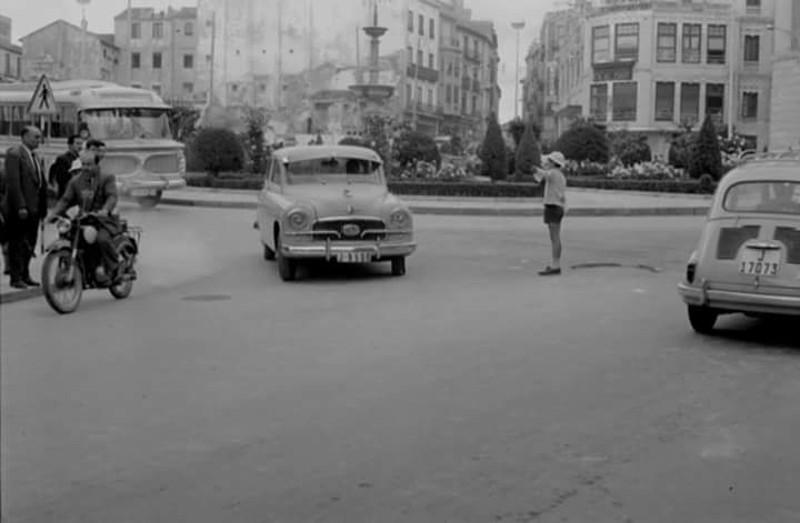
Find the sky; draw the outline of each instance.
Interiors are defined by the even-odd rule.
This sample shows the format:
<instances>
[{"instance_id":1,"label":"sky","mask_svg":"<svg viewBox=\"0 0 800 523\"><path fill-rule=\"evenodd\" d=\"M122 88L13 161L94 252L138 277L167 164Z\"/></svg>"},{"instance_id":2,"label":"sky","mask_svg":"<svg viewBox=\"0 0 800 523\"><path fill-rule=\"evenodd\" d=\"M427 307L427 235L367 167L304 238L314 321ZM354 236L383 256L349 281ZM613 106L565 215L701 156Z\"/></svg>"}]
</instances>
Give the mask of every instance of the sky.
<instances>
[{"instance_id":1,"label":"sky","mask_svg":"<svg viewBox=\"0 0 800 523\"><path fill-rule=\"evenodd\" d=\"M499 37L500 68L500 85L503 92L499 117L502 123L516 115L514 106L517 40L516 32L511 28L511 22L524 21L526 26L519 34L520 48L519 70L520 78L524 77L524 56L530 43L538 39L539 31L545 13L564 4L563 0L465 0L465 5L473 11L473 18L493 20ZM60 18L79 25L81 18L81 7L76 0L1 0L0 13L12 19L12 39L15 40L51 22ZM89 31L103 33L113 33L113 17L126 9L128 0L91 0L86 10ZM196 0L132 0L133 7L153 7L159 10L169 6L176 7L196 5ZM314 0L314 2L327 2L336 0ZM522 97L522 88L517 93Z\"/></svg>"}]
</instances>

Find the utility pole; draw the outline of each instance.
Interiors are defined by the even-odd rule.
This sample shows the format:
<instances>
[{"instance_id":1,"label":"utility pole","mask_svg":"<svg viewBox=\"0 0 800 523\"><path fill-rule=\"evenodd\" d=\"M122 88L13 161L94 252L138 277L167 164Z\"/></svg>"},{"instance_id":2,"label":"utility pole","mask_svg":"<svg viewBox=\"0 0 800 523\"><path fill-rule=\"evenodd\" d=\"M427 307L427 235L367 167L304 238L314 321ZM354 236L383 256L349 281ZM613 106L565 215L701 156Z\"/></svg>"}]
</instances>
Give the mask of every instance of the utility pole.
<instances>
[{"instance_id":1,"label":"utility pole","mask_svg":"<svg viewBox=\"0 0 800 523\"><path fill-rule=\"evenodd\" d=\"M277 98L276 107L277 111L281 111L283 98L282 94L283 88L282 60L283 56L283 27L282 23L283 9L283 0L278 0L278 7L277 19L278 29L278 60L277 89L276 98Z\"/></svg>"},{"instance_id":2,"label":"utility pole","mask_svg":"<svg viewBox=\"0 0 800 523\"><path fill-rule=\"evenodd\" d=\"M517 33L515 75L515 89L514 108L515 118L519 118L519 101L520 103L519 94L519 73L520 51L520 32L525 26L525 21L520 22L512 22L512 27Z\"/></svg>"},{"instance_id":3,"label":"utility pole","mask_svg":"<svg viewBox=\"0 0 800 523\"><path fill-rule=\"evenodd\" d=\"M214 82L215 57L216 39L216 13L212 11L211 18L211 48L210 57L209 80L209 91L208 102L209 106L213 102Z\"/></svg>"},{"instance_id":4,"label":"utility pole","mask_svg":"<svg viewBox=\"0 0 800 523\"><path fill-rule=\"evenodd\" d=\"M728 139L732 139L734 133L735 105L735 101L738 97L738 90L735 84L736 77L735 72L738 62L739 33L737 30L737 23L736 10L733 2L731 3L730 10L730 21L729 25L731 34L729 39L730 43L728 47L730 50L730 60L728 86L727 123Z\"/></svg>"},{"instance_id":5,"label":"utility pole","mask_svg":"<svg viewBox=\"0 0 800 523\"><path fill-rule=\"evenodd\" d=\"M90 2L90 0L77 0L77 2L82 8L82 19L81 24L82 32L80 50L80 67L79 69L81 78L85 78L89 75L85 74L86 55L87 31L88 22L86 18L86 7Z\"/></svg>"},{"instance_id":6,"label":"utility pole","mask_svg":"<svg viewBox=\"0 0 800 523\"><path fill-rule=\"evenodd\" d=\"M132 42L133 35L132 28L133 19L132 14L132 0L128 0L127 13L128 36L127 49L127 68L126 75L128 79L128 85L130 85L132 80L132 52L133 47Z\"/></svg>"}]
</instances>

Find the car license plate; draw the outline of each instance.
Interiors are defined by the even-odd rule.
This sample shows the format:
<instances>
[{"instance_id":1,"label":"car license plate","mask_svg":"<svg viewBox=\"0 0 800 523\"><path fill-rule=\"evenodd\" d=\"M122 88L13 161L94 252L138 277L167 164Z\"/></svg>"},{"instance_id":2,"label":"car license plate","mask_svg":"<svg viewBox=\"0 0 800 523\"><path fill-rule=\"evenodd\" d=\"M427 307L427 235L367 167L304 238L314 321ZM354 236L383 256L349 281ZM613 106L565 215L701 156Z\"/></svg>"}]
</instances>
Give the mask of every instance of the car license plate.
<instances>
[{"instance_id":1,"label":"car license plate","mask_svg":"<svg viewBox=\"0 0 800 523\"><path fill-rule=\"evenodd\" d=\"M147 189L131 189L130 191L130 195L134 197L143 197L150 196L154 194L154 191Z\"/></svg>"},{"instance_id":2,"label":"car license plate","mask_svg":"<svg viewBox=\"0 0 800 523\"><path fill-rule=\"evenodd\" d=\"M371 262L372 258L372 252L367 252L362 251L358 252L341 252L337 254L337 261L340 263L367 263Z\"/></svg>"},{"instance_id":3,"label":"car license plate","mask_svg":"<svg viewBox=\"0 0 800 523\"><path fill-rule=\"evenodd\" d=\"M772 277L779 275L781 267L781 251L775 250L745 249L740 261L739 273L746 275L763 276Z\"/></svg>"}]
</instances>

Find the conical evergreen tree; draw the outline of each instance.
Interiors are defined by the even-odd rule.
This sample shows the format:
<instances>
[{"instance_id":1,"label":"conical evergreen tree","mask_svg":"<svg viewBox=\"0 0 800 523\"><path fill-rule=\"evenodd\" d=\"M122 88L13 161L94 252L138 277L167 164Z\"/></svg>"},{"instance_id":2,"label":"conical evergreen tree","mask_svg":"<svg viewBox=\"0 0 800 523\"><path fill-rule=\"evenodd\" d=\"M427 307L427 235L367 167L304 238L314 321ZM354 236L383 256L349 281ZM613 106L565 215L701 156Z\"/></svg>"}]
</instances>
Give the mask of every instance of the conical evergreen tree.
<instances>
[{"instance_id":1,"label":"conical evergreen tree","mask_svg":"<svg viewBox=\"0 0 800 523\"><path fill-rule=\"evenodd\" d=\"M691 178L698 179L703 175L707 174L711 175L714 180L719 180L722 174L722 164L720 147L717 135L716 127L710 116L711 115L707 115L692 149L692 154L689 167L689 173Z\"/></svg>"},{"instance_id":2,"label":"conical evergreen tree","mask_svg":"<svg viewBox=\"0 0 800 523\"><path fill-rule=\"evenodd\" d=\"M502 135L502 131L495 115L494 112L489 119L486 135L481 148L482 171L483 175L488 176L494 181L506 179L508 174L508 161L506 145Z\"/></svg>"},{"instance_id":3,"label":"conical evergreen tree","mask_svg":"<svg viewBox=\"0 0 800 523\"><path fill-rule=\"evenodd\" d=\"M535 134L532 122L529 121L525 127L525 129L516 152L515 161L516 175L520 177L525 174L533 174L536 168L541 165L541 152L535 137Z\"/></svg>"}]
</instances>

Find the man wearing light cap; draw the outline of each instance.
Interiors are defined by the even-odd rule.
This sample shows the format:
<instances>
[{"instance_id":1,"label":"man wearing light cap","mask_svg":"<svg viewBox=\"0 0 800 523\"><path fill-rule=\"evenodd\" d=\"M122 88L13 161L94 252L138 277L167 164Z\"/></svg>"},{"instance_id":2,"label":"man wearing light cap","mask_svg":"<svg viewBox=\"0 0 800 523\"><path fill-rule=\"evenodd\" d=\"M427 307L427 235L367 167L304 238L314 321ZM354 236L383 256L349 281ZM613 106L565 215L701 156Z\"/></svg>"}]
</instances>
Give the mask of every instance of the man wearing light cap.
<instances>
[{"instance_id":1,"label":"man wearing light cap","mask_svg":"<svg viewBox=\"0 0 800 523\"><path fill-rule=\"evenodd\" d=\"M543 200L544 208L544 221L549 228L552 250L552 264L538 273L543 276L561 275L561 254L562 250L561 239L561 223L565 214L566 200L566 179L561 170L566 162L564 155L556 151L543 158L543 169L538 169L534 174L535 180L540 184L544 179L545 183Z\"/></svg>"}]
</instances>

